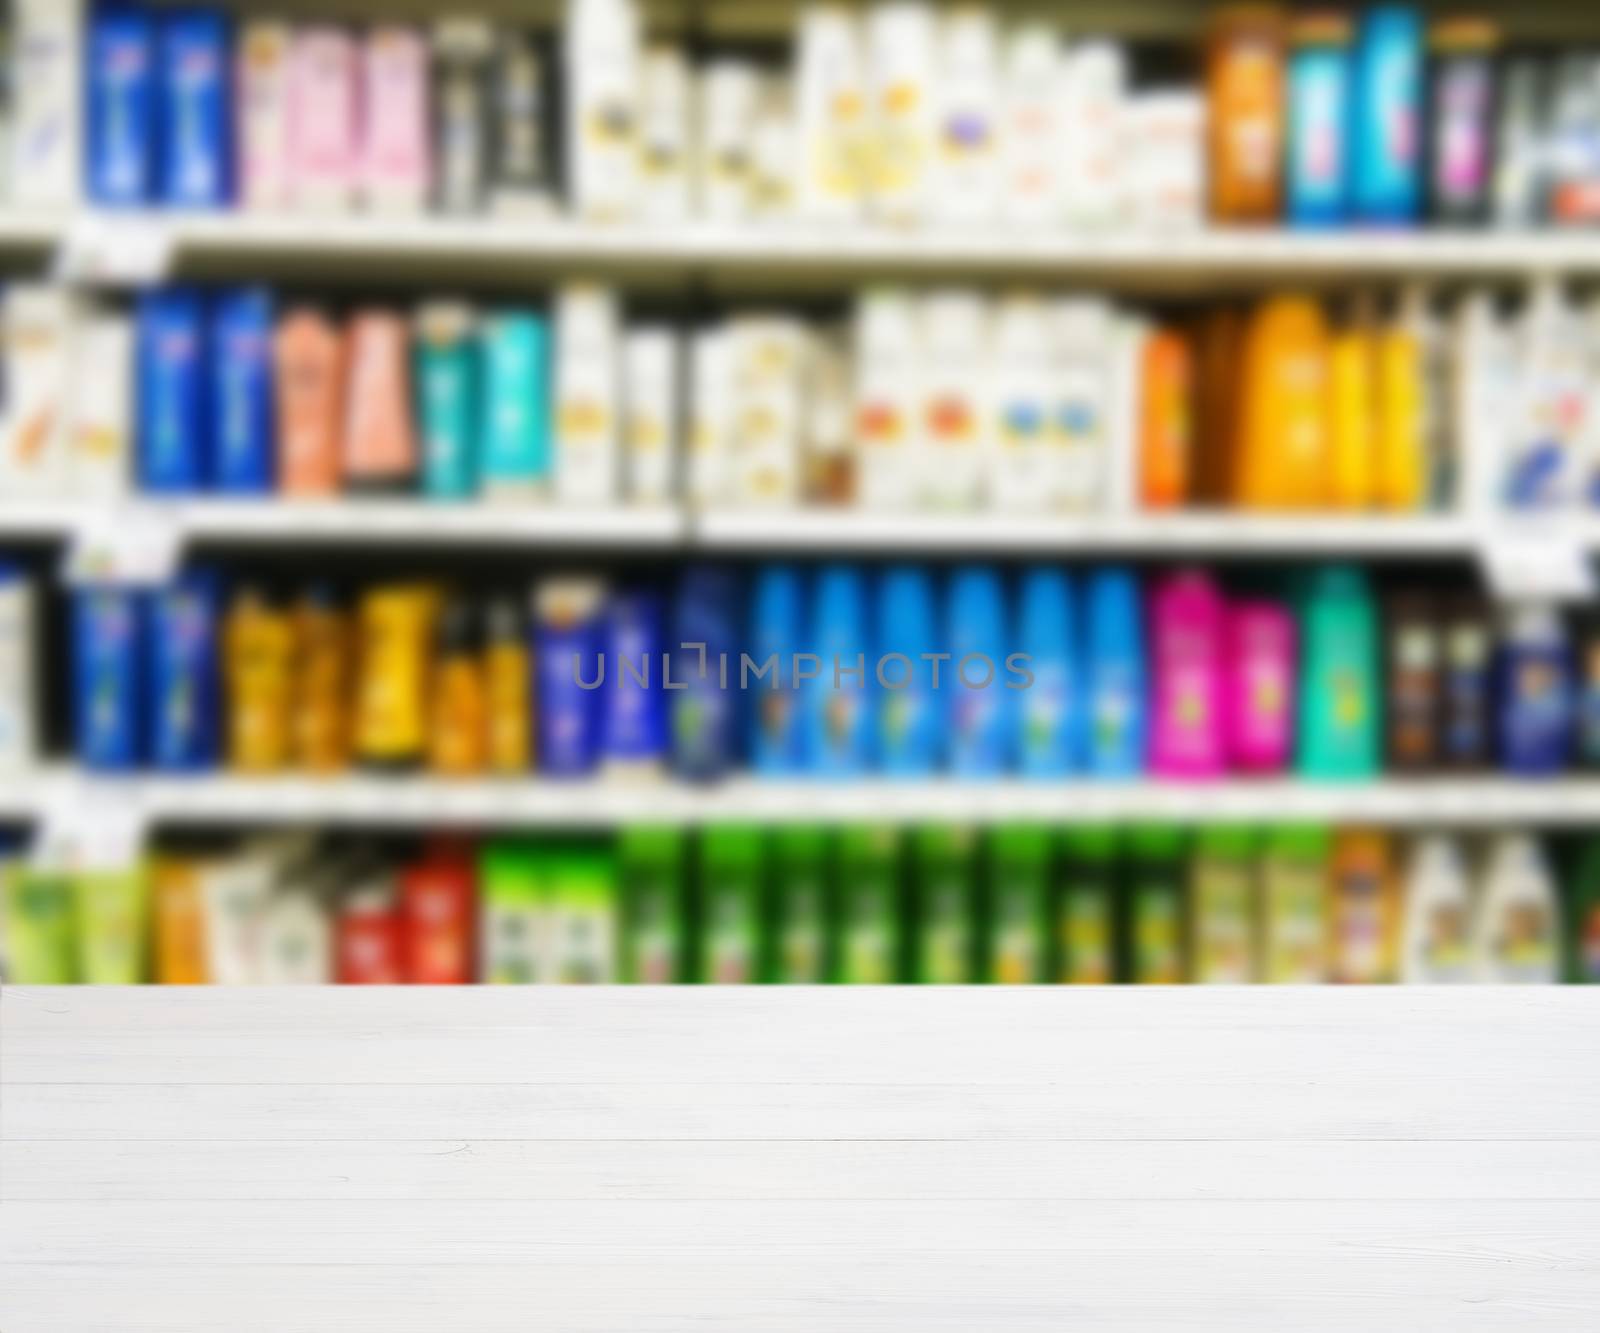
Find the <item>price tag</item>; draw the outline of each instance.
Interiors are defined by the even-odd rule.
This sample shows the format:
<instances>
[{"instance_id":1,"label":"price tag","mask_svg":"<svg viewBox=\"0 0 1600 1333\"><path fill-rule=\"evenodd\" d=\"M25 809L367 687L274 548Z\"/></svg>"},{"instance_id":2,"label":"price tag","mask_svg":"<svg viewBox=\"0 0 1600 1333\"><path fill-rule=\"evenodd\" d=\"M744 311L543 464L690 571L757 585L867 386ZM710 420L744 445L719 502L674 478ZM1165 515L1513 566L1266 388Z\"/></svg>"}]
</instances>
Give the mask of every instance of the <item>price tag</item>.
<instances>
[{"instance_id":1,"label":"price tag","mask_svg":"<svg viewBox=\"0 0 1600 1333\"><path fill-rule=\"evenodd\" d=\"M159 585L170 580L176 571L183 546L182 524L177 513L154 505L98 508L80 516L66 553L62 579L69 584Z\"/></svg>"},{"instance_id":2,"label":"price tag","mask_svg":"<svg viewBox=\"0 0 1600 1333\"><path fill-rule=\"evenodd\" d=\"M1591 600L1598 590L1588 547L1574 534L1553 525L1552 530L1541 532L1524 529L1491 531L1483 553L1483 567L1491 590L1498 599L1573 602Z\"/></svg>"},{"instance_id":3,"label":"price tag","mask_svg":"<svg viewBox=\"0 0 1600 1333\"><path fill-rule=\"evenodd\" d=\"M146 286L164 281L172 271L175 248L171 228L156 219L131 215L88 213L73 218L55 254L55 278L61 282L108 286Z\"/></svg>"}]
</instances>

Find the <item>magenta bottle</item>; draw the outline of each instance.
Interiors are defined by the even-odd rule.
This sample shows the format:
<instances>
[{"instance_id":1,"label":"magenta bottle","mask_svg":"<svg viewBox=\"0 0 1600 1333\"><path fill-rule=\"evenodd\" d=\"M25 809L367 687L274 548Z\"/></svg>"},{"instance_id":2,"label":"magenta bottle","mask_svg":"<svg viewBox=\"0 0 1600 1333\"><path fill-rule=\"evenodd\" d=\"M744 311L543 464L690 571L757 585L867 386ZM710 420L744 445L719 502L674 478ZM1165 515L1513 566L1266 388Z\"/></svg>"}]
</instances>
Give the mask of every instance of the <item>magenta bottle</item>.
<instances>
[{"instance_id":1,"label":"magenta bottle","mask_svg":"<svg viewBox=\"0 0 1600 1333\"><path fill-rule=\"evenodd\" d=\"M1226 612L1224 599L1211 575L1185 569L1159 580L1150 600L1150 643L1154 673L1151 743L1151 769L1158 776L1172 778L1211 778L1225 771L1226 763L1223 722L1223 664Z\"/></svg>"},{"instance_id":2,"label":"magenta bottle","mask_svg":"<svg viewBox=\"0 0 1600 1333\"><path fill-rule=\"evenodd\" d=\"M1295 654L1295 622L1287 607L1268 600L1247 600L1235 604L1228 609L1225 673L1225 722L1228 759L1234 769L1259 775L1284 771L1293 753L1293 714Z\"/></svg>"}]
</instances>

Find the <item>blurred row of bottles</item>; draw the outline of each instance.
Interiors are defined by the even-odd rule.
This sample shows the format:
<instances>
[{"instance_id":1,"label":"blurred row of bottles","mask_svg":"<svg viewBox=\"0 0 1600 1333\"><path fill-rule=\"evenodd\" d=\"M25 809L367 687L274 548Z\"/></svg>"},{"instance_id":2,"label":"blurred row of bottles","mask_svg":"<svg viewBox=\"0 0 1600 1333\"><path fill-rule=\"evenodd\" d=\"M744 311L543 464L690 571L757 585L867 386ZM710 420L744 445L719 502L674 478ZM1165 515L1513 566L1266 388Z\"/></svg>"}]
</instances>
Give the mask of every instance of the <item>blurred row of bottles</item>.
<instances>
[{"instance_id":1,"label":"blurred row of bottles","mask_svg":"<svg viewBox=\"0 0 1600 1333\"><path fill-rule=\"evenodd\" d=\"M5 978L22 984L247 984L682 983L1321 983L1600 982L1600 841L1590 838L1554 857L1538 837L1502 833L1480 847L1440 833L1399 840L1374 831L1297 826L1274 830L1004 826L982 833L958 825L914 828L726 825L696 835L662 827L623 829L614 840L438 839L409 856L372 844L278 834L224 847L159 849L136 865L66 869L19 857L3 870Z\"/></svg>"},{"instance_id":2,"label":"blurred row of bottles","mask_svg":"<svg viewBox=\"0 0 1600 1333\"><path fill-rule=\"evenodd\" d=\"M792 39L763 56L649 39L635 0L569 0L560 29L531 29L445 16L428 28L388 22L365 29L256 16L236 26L220 11L193 8L176 15L137 5L18 0L13 29L11 195L23 204L184 207L526 213L565 208L588 220L878 220L895 223L1168 230L1214 221L1308 226L1600 222L1600 60L1592 53L1505 52L1492 22L1456 18L1429 25L1412 5L1294 16L1275 6L1231 6L1215 11L1188 81L1136 86L1129 46L1104 37L1071 42L1049 20L1008 21L997 6L938 7L923 0L801 5Z\"/></svg>"},{"instance_id":3,"label":"blurred row of bottles","mask_svg":"<svg viewBox=\"0 0 1600 1333\"><path fill-rule=\"evenodd\" d=\"M617 292L583 283L558 287L547 306L477 309L458 301L360 306L346 316L257 288L149 290L129 314L58 287L17 284L3 295L3 408L0 412L0 497L417 494L439 501L544 497L582 505L691 503L718 508L851 504L874 510L998 510L1090 514L1138 507L1411 512L1467 506L1557 507L1600 501L1600 308L1544 283L1514 312L1482 293L1444 300L1414 285L1389 307L1370 293L1341 302L1291 294L1152 317L1097 298L953 288L869 288L846 320L761 308L690 326L658 315L631 319Z\"/></svg>"},{"instance_id":4,"label":"blurred row of bottles","mask_svg":"<svg viewBox=\"0 0 1600 1333\"><path fill-rule=\"evenodd\" d=\"M1600 767L1600 620L1525 603L1498 611L1462 582L1393 578L1381 584L1345 565L1224 579L1194 566L1140 575L1127 567L932 568L831 563L819 567L690 565L672 585L571 575L545 578L526 591L387 582L346 594L325 584L295 587L198 568L158 591L91 585L70 592L73 753L85 770L333 774L354 767L456 776L515 775L716 778L746 769L767 777L1155 778L1204 781L1234 774L1361 782L1385 775L1500 772L1529 778ZM1 731L13 768L37 752L32 586L15 572L0 583Z\"/></svg>"}]
</instances>

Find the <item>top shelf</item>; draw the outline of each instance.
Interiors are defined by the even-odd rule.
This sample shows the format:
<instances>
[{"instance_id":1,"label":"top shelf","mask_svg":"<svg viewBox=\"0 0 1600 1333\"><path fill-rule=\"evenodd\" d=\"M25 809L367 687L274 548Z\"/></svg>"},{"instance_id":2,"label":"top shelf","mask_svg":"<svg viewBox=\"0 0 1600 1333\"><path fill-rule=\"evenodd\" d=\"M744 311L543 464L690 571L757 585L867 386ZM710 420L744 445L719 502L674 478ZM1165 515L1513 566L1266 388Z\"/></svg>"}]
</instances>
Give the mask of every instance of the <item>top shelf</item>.
<instances>
[{"instance_id":1,"label":"top shelf","mask_svg":"<svg viewBox=\"0 0 1600 1333\"><path fill-rule=\"evenodd\" d=\"M967 231L779 223L756 227L699 222L600 225L559 218L453 218L425 215L135 212L26 214L0 212L0 247L15 252L48 251L65 242L121 246L126 253L159 254L174 270L199 276L247 273L257 277L307 275L332 281L392 278L397 264L424 264L429 280L447 272L508 285L540 285L574 273L639 281L699 279L736 286L774 286L940 276L1066 278L1121 288L1171 288L1185 283L1263 285L1291 280L1330 282L1355 277L1520 279L1544 274L1600 275L1600 231L1544 232L1207 230L1158 235L981 229Z\"/></svg>"}]
</instances>

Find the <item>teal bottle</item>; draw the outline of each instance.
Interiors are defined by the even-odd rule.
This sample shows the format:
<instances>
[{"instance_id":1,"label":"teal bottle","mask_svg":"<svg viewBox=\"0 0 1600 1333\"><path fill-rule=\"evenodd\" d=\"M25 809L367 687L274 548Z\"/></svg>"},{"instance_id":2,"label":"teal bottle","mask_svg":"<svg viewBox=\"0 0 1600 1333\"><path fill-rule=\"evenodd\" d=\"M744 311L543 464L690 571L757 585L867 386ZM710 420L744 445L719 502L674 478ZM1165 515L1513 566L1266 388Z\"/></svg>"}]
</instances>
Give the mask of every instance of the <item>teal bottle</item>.
<instances>
[{"instance_id":1,"label":"teal bottle","mask_svg":"<svg viewBox=\"0 0 1600 1333\"><path fill-rule=\"evenodd\" d=\"M1314 572L1300 606L1303 664L1300 685L1297 771L1306 778L1338 780L1358 780L1377 776L1381 765L1382 706L1379 669L1380 655L1378 617L1369 586L1360 571L1339 565Z\"/></svg>"}]
</instances>

